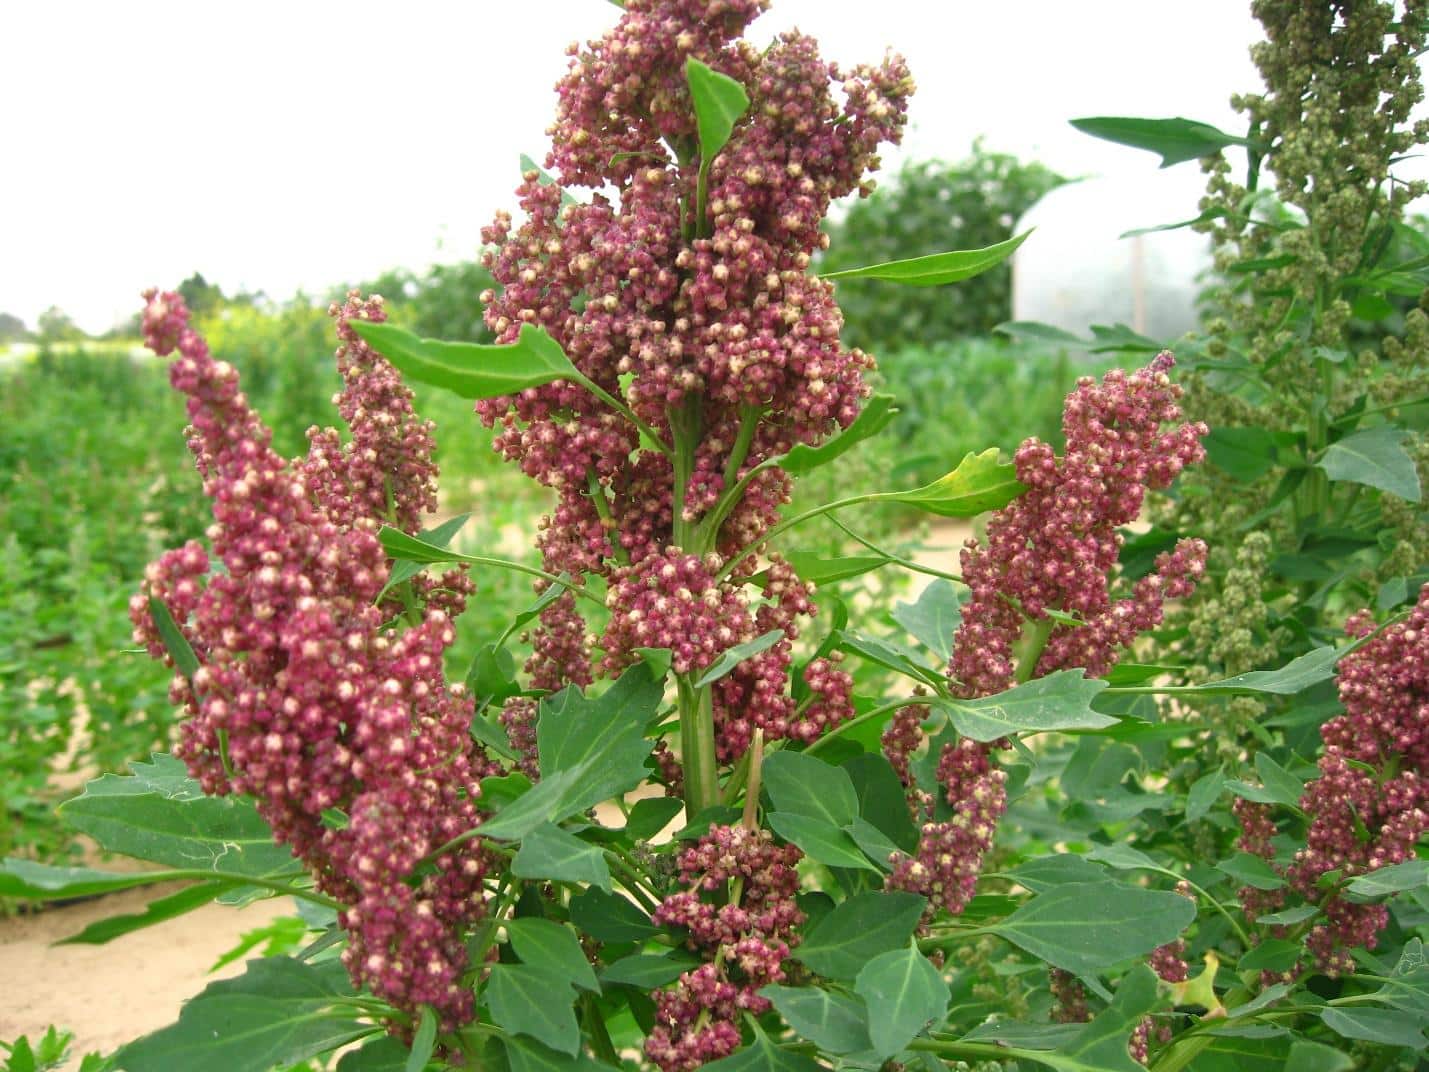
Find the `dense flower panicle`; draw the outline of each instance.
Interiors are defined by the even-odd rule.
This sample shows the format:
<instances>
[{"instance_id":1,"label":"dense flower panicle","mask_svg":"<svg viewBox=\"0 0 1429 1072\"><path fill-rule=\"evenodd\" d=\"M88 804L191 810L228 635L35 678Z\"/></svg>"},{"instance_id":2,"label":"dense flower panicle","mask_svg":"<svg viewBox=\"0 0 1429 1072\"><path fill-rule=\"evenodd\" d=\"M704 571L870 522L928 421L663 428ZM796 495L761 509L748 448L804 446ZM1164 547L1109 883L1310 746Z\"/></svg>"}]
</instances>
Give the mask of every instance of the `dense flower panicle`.
<instances>
[{"instance_id":1,"label":"dense flower panicle","mask_svg":"<svg viewBox=\"0 0 1429 1072\"><path fill-rule=\"evenodd\" d=\"M742 1011L757 1015L769 1010L770 1002L758 994L760 988L784 980L782 963L798 940L798 930L805 918L796 901L799 884L796 865L802 855L796 847L775 845L769 832L737 826L712 826L709 832L679 855L679 882L686 888L665 898L652 917L655 923L688 929L690 947L710 960L682 976L673 988L656 993L656 1022L645 1043L645 1054L665 1072L683 1072L728 1055L741 1044L738 1024Z\"/></svg>"},{"instance_id":2,"label":"dense flower panicle","mask_svg":"<svg viewBox=\"0 0 1429 1072\"><path fill-rule=\"evenodd\" d=\"M145 337L160 356L179 351L169 370L173 385L188 396L189 441L214 506L208 541L223 570L212 572L208 556L196 542L167 553L148 569L143 592L130 601L136 637L156 657L171 662L149 612L148 597L163 601L198 658L192 681L176 675L172 693L188 710L176 750L208 793L250 792L275 833L311 868L319 887L349 906L339 915L350 936L345 959L354 979L408 1012L429 1003L449 1027L471 1018L472 994L460 977L467 961L459 926L482 915L485 856L475 846L437 857L430 875L411 883L415 863L478 822L479 779L488 769L469 736L472 702L443 679L442 658L455 636L447 614L435 607L403 632L383 629L385 612L373 604L389 574L370 509L373 488L392 489L410 511L422 506L432 468L426 427L398 418L402 402L386 362L348 348L344 373L357 450L332 449L336 436L314 436L316 455L290 465L271 451L268 431L247 404L231 367L212 358L177 295L150 292L144 317ZM307 478L340 468L357 482ZM324 825L326 808L346 812L347 824ZM348 311L369 308L354 297Z\"/></svg>"},{"instance_id":3,"label":"dense flower panicle","mask_svg":"<svg viewBox=\"0 0 1429 1072\"><path fill-rule=\"evenodd\" d=\"M577 606L574 594L568 589L540 611L536 628L528 636L534 650L524 666L533 688L554 692L568 685L587 686L593 679L589 657L593 639L587 632L587 625Z\"/></svg>"},{"instance_id":4,"label":"dense flower panicle","mask_svg":"<svg viewBox=\"0 0 1429 1072\"><path fill-rule=\"evenodd\" d=\"M1013 685L1018 659L1017 644L1027 621L1045 621L1049 609L1077 615L1081 624L1053 626L1032 674L1039 677L1061 668L1084 667L1089 676L1101 676L1114 665L1121 650L1140 633L1160 623L1164 601L1189 595L1204 569L1206 547L1200 540L1183 540L1157 559L1154 570L1136 583L1130 596L1113 602L1108 589L1121 546L1116 529L1137 519L1147 488L1166 488L1183 467L1204 457L1199 440L1208 431L1203 424L1181 423L1163 431L1163 425L1180 420L1179 389L1166 376L1173 359L1165 352L1145 368L1129 374L1114 369L1099 383L1084 377L1067 400L1062 423L1067 446L1060 460L1047 445L1030 438L1016 452L1017 476L1029 488L989 522L986 547L971 540L962 555L963 576L972 593L956 637L950 675L956 692L969 697L995 694Z\"/></svg>"}]
</instances>

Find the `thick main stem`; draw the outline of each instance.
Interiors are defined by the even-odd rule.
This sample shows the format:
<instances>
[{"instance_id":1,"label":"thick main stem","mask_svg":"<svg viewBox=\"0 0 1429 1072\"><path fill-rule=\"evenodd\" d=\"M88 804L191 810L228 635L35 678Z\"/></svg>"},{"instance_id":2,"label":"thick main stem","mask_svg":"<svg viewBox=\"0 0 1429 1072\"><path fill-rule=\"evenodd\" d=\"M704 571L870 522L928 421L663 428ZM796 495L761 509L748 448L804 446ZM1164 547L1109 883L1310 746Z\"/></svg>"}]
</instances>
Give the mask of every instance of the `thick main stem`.
<instances>
[{"instance_id":1,"label":"thick main stem","mask_svg":"<svg viewBox=\"0 0 1429 1072\"><path fill-rule=\"evenodd\" d=\"M710 686L695 688L690 680L682 675L677 680L681 735L681 757L684 779L684 795L687 819L691 819L702 811L720 803L718 776L714 737L713 708Z\"/></svg>"}]
</instances>

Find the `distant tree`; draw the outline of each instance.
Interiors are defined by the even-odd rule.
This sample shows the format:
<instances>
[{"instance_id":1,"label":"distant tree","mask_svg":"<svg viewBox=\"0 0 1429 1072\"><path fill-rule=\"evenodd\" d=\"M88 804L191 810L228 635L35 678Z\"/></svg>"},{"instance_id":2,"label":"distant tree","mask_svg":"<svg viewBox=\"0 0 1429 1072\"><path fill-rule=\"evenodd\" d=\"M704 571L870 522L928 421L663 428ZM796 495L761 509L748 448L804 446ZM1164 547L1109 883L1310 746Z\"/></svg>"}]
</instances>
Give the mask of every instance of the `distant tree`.
<instances>
[{"instance_id":1,"label":"distant tree","mask_svg":"<svg viewBox=\"0 0 1429 1072\"><path fill-rule=\"evenodd\" d=\"M490 273L478 262L467 261L454 264L432 266L423 276L406 269L390 270L358 287L366 293L383 295L393 315L403 327L425 337L480 342L489 340L490 334L484 323L480 294L495 285Z\"/></svg>"},{"instance_id":2,"label":"distant tree","mask_svg":"<svg viewBox=\"0 0 1429 1072\"><path fill-rule=\"evenodd\" d=\"M37 323L39 341L43 344L77 341L86 337L84 332L74 322L71 317L57 306L51 306L39 315Z\"/></svg>"},{"instance_id":3,"label":"distant tree","mask_svg":"<svg viewBox=\"0 0 1429 1072\"><path fill-rule=\"evenodd\" d=\"M177 291L195 316L202 316L220 309L226 300L219 285L209 283L201 273L196 272L179 284Z\"/></svg>"},{"instance_id":4,"label":"distant tree","mask_svg":"<svg viewBox=\"0 0 1429 1072\"><path fill-rule=\"evenodd\" d=\"M24 341L31 337L23 319L8 313L0 313L0 342L6 343Z\"/></svg>"},{"instance_id":5,"label":"distant tree","mask_svg":"<svg viewBox=\"0 0 1429 1072\"><path fill-rule=\"evenodd\" d=\"M909 162L866 199L854 203L843 218L826 226L831 245L819 262L824 272L960 249L981 248L1010 238L1017 219L1047 192L1068 180L1039 163L1023 163L1014 156L986 151L978 141L967 159L954 163L934 160ZM982 334L1011 317L1011 270L1008 263L973 279L944 287L912 288L868 280L852 280L838 284L838 298L846 317L845 342L879 352Z\"/></svg>"}]
</instances>

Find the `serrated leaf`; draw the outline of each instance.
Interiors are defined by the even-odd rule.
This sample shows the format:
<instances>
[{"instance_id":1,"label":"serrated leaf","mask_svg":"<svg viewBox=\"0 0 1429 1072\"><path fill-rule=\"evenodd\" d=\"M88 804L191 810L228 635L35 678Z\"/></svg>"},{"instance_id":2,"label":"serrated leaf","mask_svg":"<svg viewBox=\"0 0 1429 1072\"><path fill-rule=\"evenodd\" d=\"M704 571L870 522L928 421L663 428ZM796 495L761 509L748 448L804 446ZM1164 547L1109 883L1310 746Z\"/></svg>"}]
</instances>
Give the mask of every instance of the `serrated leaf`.
<instances>
[{"instance_id":1,"label":"serrated leaf","mask_svg":"<svg viewBox=\"0 0 1429 1072\"><path fill-rule=\"evenodd\" d=\"M544 823L525 834L511 865L511 873L518 878L551 880L574 883L588 883L609 892L612 886L609 869L601 849L550 823Z\"/></svg>"},{"instance_id":2,"label":"serrated leaf","mask_svg":"<svg viewBox=\"0 0 1429 1072\"><path fill-rule=\"evenodd\" d=\"M882 953L904 947L921 917L927 901L923 898L906 892L897 891L858 894L842 902L810 928L793 955L812 970L835 979L853 979L868 960Z\"/></svg>"},{"instance_id":3,"label":"serrated leaf","mask_svg":"<svg viewBox=\"0 0 1429 1072\"><path fill-rule=\"evenodd\" d=\"M1130 958L1144 954L1177 938L1195 918L1195 903L1177 893L1144 889L1113 881L1074 883L1055 887L1031 899L1008 918L988 928L1038 958L1074 974L1090 976Z\"/></svg>"},{"instance_id":4,"label":"serrated leaf","mask_svg":"<svg viewBox=\"0 0 1429 1072\"><path fill-rule=\"evenodd\" d=\"M691 57L686 60L685 71L695 113L700 147L701 169L707 171L710 163L727 143L736 123L749 106L748 96L740 82Z\"/></svg>"},{"instance_id":5,"label":"serrated leaf","mask_svg":"<svg viewBox=\"0 0 1429 1072\"><path fill-rule=\"evenodd\" d=\"M1409 433L1397 427L1379 426L1355 433L1330 445L1317 465L1334 481L1346 481L1371 486L1411 502L1420 502L1422 491L1415 461L1402 444Z\"/></svg>"},{"instance_id":6,"label":"serrated leaf","mask_svg":"<svg viewBox=\"0 0 1429 1072\"><path fill-rule=\"evenodd\" d=\"M1279 889L1285 886L1285 880L1261 857L1245 852L1237 852L1231 857L1216 864L1216 868L1244 885L1263 890Z\"/></svg>"},{"instance_id":7,"label":"serrated leaf","mask_svg":"<svg viewBox=\"0 0 1429 1072\"><path fill-rule=\"evenodd\" d=\"M1101 139L1159 154L1162 168L1214 154L1229 146L1248 144L1246 139L1228 134L1208 124L1183 118L1151 119L1128 117L1087 117L1071 120L1071 125L1082 132Z\"/></svg>"},{"instance_id":8,"label":"serrated leaf","mask_svg":"<svg viewBox=\"0 0 1429 1072\"><path fill-rule=\"evenodd\" d=\"M829 1052L837 1054L852 1054L870 1049L868 1008L859 998L814 986L794 987L770 984L758 992L769 1001L798 1035Z\"/></svg>"},{"instance_id":9,"label":"serrated leaf","mask_svg":"<svg viewBox=\"0 0 1429 1072\"><path fill-rule=\"evenodd\" d=\"M1073 729L1098 729L1117 724L1118 720L1091 709L1091 701L1107 686L1104 680L1086 678L1082 669L1057 671L1044 677L1035 679L993 696L968 700L940 696L935 703L936 708L946 713L959 735L981 742L991 742L1009 735Z\"/></svg>"},{"instance_id":10,"label":"serrated leaf","mask_svg":"<svg viewBox=\"0 0 1429 1072\"><path fill-rule=\"evenodd\" d=\"M579 988L598 992L600 988L595 973L583 951L578 937L568 926L534 916L508 920L505 925L511 946L522 962L561 977Z\"/></svg>"},{"instance_id":11,"label":"serrated leaf","mask_svg":"<svg viewBox=\"0 0 1429 1072\"><path fill-rule=\"evenodd\" d=\"M917 949L915 944L905 948L889 951L871 959L858 973L854 988L868 1007L878 1011L869 1021L869 1033L875 1054L885 1059L899 1052L931 1023L942 1020L949 1002L949 990L937 969Z\"/></svg>"},{"instance_id":12,"label":"serrated leaf","mask_svg":"<svg viewBox=\"0 0 1429 1072\"><path fill-rule=\"evenodd\" d=\"M796 443L787 453L771 460L770 465L777 465L791 475L801 476L836 459L860 443L880 433L895 417L894 398L890 395L879 394L869 398L853 422L817 446Z\"/></svg>"},{"instance_id":13,"label":"serrated leaf","mask_svg":"<svg viewBox=\"0 0 1429 1072\"><path fill-rule=\"evenodd\" d=\"M310 965L289 957L267 957L249 961L242 976L210 983L203 992L183 1005L178 1022L122 1047L115 1056L116 1068L132 1072L249 1072L268 1072L274 1066L287 1067L374 1033L374 1025L356 1019L352 1008L337 1001L353 994L344 966L337 960Z\"/></svg>"},{"instance_id":14,"label":"serrated leaf","mask_svg":"<svg viewBox=\"0 0 1429 1072\"><path fill-rule=\"evenodd\" d=\"M719 680L731 673L740 663L771 648L785 636L784 629L775 629L766 632L751 640L725 650L704 672L694 683L695 688L702 688Z\"/></svg>"},{"instance_id":15,"label":"serrated leaf","mask_svg":"<svg viewBox=\"0 0 1429 1072\"><path fill-rule=\"evenodd\" d=\"M1388 896L1405 891L1423 887L1429 884L1429 860L1412 859L1371 871L1353 878L1348 884L1347 891L1359 899L1371 899Z\"/></svg>"},{"instance_id":16,"label":"serrated leaf","mask_svg":"<svg viewBox=\"0 0 1429 1072\"><path fill-rule=\"evenodd\" d=\"M847 771L809 755L783 750L766 755L762 767L762 783L776 811L812 817L838 828L850 823L858 813L858 798L851 778Z\"/></svg>"},{"instance_id":17,"label":"serrated leaf","mask_svg":"<svg viewBox=\"0 0 1429 1072\"><path fill-rule=\"evenodd\" d=\"M952 636L960 625L962 597L957 588L948 579L938 578L925 587L915 603L897 602L892 613L893 619L945 663L950 659Z\"/></svg>"},{"instance_id":18,"label":"serrated leaf","mask_svg":"<svg viewBox=\"0 0 1429 1072\"><path fill-rule=\"evenodd\" d=\"M494 1022L508 1033L526 1035L560 1052L574 1056L579 1050L580 1032L573 1005L573 993L569 982L560 975L526 964L516 965L499 963L491 966L484 992L484 997Z\"/></svg>"},{"instance_id":19,"label":"serrated leaf","mask_svg":"<svg viewBox=\"0 0 1429 1072\"><path fill-rule=\"evenodd\" d=\"M600 974L600 981L607 985L625 985L648 991L668 984L699 965L702 961L677 951L666 955L638 953L618 960L603 969Z\"/></svg>"},{"instance_id":20,"label":"serrated leaf","mask_svg":"<svg viewBox=\"0 0 1429 1072\"><path fill-rule=\"evenodd\" d=\"M980 453L968 453L954 470L930 484L909 491L880 493L872 500L903 503L943 517L970 518L991 510L999 509L1027 490L1016 478L1014 465L1000 462L998 448L990 448Z\"/></svg>"},{"instance_id":21,"label":"serrated leaf","mask_svg":"<svg viewBox=\"0 0 1429 1072\"><path fill-rule=\"evenodd\" d=\"M780 837L798 846L808 857L827 866L868 870L877 870L848 833L822 819L792 812L774 811L768 817L769 825Z\"/></svg>"},{"instance_id":22,"label":"serrated leaf","mask_svg":"<svg viewBox=\"0 0 1429 1072\"><path fill-rule=\"evenodd\" d=\"M1006 261L1032 233L1030 229L1007 240L979 249L945 252L826 273L821 277L830 280L869 278L922 287L946 285L975 277Z\"/></svg>"},{"instance_id":23,"label":"serrated leaf","mask_svg":"<svg viewBox=\"0 0 1429 1072\"><path fill-rule=\"evenodd\" d=\"M486 344L422 339L394 325L354 319L350 323L351 328L404 375L413 380L444 389L468 399L488 399L514 394L526 389L564 379L579 383L582 378L557 341L543 329L531 324L522 324L517 341L510 344Z\"/></svg>"}]
</instances>

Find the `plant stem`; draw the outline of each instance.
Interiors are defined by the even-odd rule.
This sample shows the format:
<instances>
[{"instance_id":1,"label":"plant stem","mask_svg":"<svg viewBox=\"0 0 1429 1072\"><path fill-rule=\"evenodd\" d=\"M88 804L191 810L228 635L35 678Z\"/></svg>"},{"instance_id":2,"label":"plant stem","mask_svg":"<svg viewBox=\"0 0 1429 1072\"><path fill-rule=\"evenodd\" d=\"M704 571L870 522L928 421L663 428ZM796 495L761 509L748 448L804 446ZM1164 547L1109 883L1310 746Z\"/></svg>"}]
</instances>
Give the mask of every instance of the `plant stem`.
<instances>
[{"instance_id":1,"label":"plant stem","mask_svg":"<svg viewBox=\"0 0 1429 1072\"><path fill-rule=\"evenodd\" d=\"M804 754L811 754L817 751L826 743L837 736L867 723L891 711L907 706L916 705L929 706L935 701L932 696L922 697L914 696L881 705L833 728L804 749Z\"/></svg>"},{"instance_id":2,"label":"plant stem","mask_svg":"<svg viewBox=\"0 0 1429 1072\"><path fill-rule=\"evenodd\" d=\"M681 736L681 759L684 776L687 820L703 811L720 803L720 798L713 729L713 713L710 686L696 689L687 675L677 675Z\"/></svg>"},{"instance_id":3,"label":"plant stem","mask_svg":"<svg viewBox=\"0 0 1429 1072\"><path fill-rule=\"evenodd\" d=\"M786 531L812 518L843 508L864 503L884 500L887 496L883 493L866 493L838 500L813 508L775 525L754 542L741 549L726 563L717 576L716 580L722 580L730 574L738 563L756 551L758 547L769 542Z\"/></svg>"},{"instance_id":4,"label":"plant stem","mask_svg":"<svg viewBox=\"0 0 1429 1072\"><path fill-rule=\"evenodd\" d=\"M582 585L575 583L567 576L559 576L538 568L514 561L486 556L478 556L453 553L449 558L440 560L502 568L540 578L568 589L576 595L595 603L603 608L605 604L603 600L590 592Z\"/></svg>"},{"instance_id":5,"label":"plant stem","mask_svg":"<svg viewBox=\"0 0 1429 1072\"><path fill-rule=\"evenodd\" d=\"M584 375L580 375L577 382L592 394L624 416L662 453L669 457L673 456L670 446L665 443L654 429L637 415L631 408Z\"/></svg>"},{"instance_id":6,"label":"plant stem","mask_svg":"<svg viewBox=\"0 0 1429 1072\"><path fill-rule=\"evenodd\" d=\"M884 557L893 563L911 571L956 582L963 583L961 576L932 567L926 566L888 551L856 533L837 518L831 517L830 522L858 543Z\"/></svg>"},{"instance_id":7,"label":"plant stem","mask_svg":"<svg viewBox=\"0 0 1429 1072\"><path fill-rule=\"evenodd\" d=\"M761 784L764 739L763 728L757 728L749 752L751 758L748 769L748 783L742 815L742 824L749 832L758 828L758 803Z\"/></svg>"}]
</instances>

